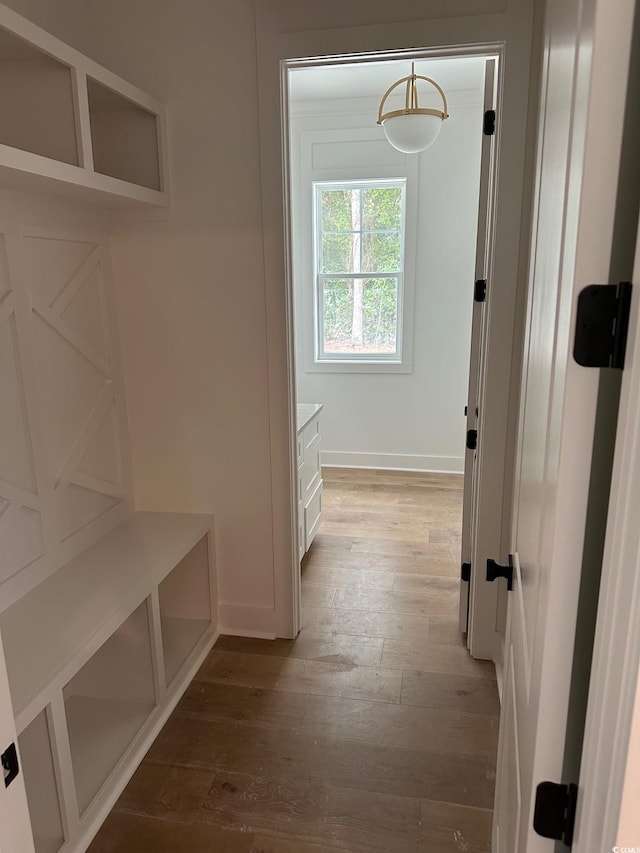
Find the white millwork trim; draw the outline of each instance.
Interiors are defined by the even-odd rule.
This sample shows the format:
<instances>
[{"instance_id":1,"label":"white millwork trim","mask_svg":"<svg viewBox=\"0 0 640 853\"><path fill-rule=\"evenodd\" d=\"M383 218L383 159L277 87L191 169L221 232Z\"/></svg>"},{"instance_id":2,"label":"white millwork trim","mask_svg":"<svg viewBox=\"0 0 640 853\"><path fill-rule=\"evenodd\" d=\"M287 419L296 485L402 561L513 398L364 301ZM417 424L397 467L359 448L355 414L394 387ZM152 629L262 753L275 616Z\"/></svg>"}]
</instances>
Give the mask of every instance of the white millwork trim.
<instances>
[{"instance_id":1,"label":"white millwork trim","mask_svg":"<svg viewBox=\"0 0 640 853\"><path fill-rule=\"evenodd\" d=\"M622 802L624 781L632 720L640 711L635 705L636 688L640 663L640 529L637 522L637 508L640 495L640 296L636 289L633 293L627 347L627 357L623 376L608 521L584 742L580 786L584 793L578 800L575 841L577 851L608 850L620 840L617 835ZM636 246L635 282L640 275L640 230Z\"/></svg>"},{"instance_id":2,"label":"white millwork trim","mask_svg":"<svg viewBox=\"0 0 640 853\"><path fill-rule=\"evenodd\" d=\"M441 473L462 474L464 470L464 457L401 454L357 452L322 450L322 465L332 467L365 468L405 471L416 471Z\"/></svg>"},{"instance_id":3,"label":"white millwork trim","mask_svg":"<svg viewBox=\"0 0 640 853\"><path fill-rule=\"evenodd\" d=\"M220 634L251 637L263 639L275 639L276 635L271 629L273 622L273 608L248 606L234 604L218 603L218 624Z\"/></svg>"}]
</instances>

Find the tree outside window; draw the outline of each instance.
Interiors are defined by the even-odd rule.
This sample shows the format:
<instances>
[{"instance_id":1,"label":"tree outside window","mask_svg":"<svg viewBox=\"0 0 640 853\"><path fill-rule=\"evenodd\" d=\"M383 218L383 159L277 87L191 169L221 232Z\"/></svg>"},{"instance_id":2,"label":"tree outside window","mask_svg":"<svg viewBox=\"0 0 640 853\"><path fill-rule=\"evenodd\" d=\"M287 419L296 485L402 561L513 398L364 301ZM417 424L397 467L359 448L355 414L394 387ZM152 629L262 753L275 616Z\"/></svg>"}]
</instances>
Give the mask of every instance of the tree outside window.
<instances>
[{"instance_id":1,"label":"tree outside window","mask_svg":"<svg viewBox=\"0 0 640 853\"><path fill-rule=\"evenodd\" d=\"M316 298L317 360L332 360L399 361L401 348L402 303L404 243L405 179L395 180L328 183L314 183L316 222Z\"/></svg>"}]
</instances>

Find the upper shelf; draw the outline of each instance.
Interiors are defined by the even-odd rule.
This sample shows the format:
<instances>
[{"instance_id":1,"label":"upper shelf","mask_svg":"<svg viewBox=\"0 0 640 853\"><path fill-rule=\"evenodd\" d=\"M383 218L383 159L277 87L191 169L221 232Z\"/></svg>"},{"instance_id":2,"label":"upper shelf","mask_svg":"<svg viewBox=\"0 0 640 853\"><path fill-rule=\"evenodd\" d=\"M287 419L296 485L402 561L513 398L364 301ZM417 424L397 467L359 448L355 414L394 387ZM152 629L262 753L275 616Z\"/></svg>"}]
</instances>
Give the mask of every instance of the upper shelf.
<instances>
[{"instance_id":1,"label":"upper shelf","mask_svg":"<svg viewBox=\"0 0 640 853\"><path fill-rule=\"evenodd\" d=\"M0 187L39 192L53 192L101 204L166 206L168 202L165 117L163 105L0 3Z\"/></svg>"}]
</instances>

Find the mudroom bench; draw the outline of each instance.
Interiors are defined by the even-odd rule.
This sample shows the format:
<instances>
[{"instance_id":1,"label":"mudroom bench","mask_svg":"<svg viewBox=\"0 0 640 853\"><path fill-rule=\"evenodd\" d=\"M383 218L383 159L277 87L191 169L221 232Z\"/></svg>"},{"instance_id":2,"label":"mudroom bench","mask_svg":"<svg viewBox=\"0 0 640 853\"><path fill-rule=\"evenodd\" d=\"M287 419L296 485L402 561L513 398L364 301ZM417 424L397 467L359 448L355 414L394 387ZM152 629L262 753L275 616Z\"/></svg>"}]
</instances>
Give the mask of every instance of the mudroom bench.
<instances>
[{"instance_id":1,"label":"mudroom bench","mask_svg":"<svg viewBox=\"0 0 640 853\"><path fill-rule=\"evenodd\" d=\"M213 518L206 515L136 512L0 614L0 622L36 853L74 853L85 850L216 639L216 590Z\"/></svg>"}]
</instances>

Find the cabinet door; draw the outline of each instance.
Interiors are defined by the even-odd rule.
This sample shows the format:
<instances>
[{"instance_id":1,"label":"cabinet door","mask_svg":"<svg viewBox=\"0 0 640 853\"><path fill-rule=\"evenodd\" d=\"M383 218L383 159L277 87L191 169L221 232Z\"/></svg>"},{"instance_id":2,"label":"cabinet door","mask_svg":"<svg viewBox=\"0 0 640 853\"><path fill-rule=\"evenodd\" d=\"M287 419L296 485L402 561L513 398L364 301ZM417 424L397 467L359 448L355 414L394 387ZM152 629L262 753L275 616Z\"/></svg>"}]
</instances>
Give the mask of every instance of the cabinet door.
<instances>
[{"instance_id":1,"label":"cabinet door","mask_svg":"<svg viewBox=\"0 0 640 853\"><path fill-rule=\"evenodd\" d=\"M20 767L18 774L8 786L0 782L0 853L34 853L34 847L23 775ZM4 753L12 744L18 749L17 737L7 676L2 640L0 634L0 753ZM7 777L4 770L3 777Z\"/></svg>"}]
</instances>

